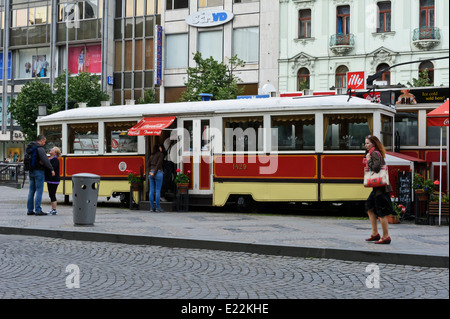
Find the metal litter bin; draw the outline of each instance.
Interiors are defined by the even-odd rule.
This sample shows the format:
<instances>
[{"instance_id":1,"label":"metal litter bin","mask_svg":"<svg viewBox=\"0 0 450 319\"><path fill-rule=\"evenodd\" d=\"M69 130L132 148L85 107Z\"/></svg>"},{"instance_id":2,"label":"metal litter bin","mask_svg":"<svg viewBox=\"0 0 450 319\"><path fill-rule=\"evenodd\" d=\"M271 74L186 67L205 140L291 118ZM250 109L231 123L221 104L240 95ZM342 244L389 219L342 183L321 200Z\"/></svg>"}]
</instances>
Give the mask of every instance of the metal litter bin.
<instances>
[{"instance_id":1,"label":"metal litter bin","mask_svg":"<svg viewBox=\"0 0 450 319\"><path fill-rule=\"evenodd\" d=\"M97 203L100 180L100 176L88 173L80 173L72 176L73 196L73 220L75 225L94 225Z\"/></svg>"}]
</instances>

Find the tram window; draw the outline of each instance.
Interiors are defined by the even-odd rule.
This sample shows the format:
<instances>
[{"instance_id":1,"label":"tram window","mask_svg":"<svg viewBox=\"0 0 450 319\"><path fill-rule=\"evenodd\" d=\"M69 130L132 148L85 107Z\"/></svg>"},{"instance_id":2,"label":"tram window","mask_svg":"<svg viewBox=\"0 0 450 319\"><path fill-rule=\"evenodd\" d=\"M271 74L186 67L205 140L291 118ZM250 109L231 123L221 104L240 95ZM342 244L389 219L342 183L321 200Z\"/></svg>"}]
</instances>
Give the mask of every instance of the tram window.
<instances>
[{"instance_id":1,"label":"tram window","mask_svg":"<svg viewBox=\"0 0 450 319\"><path fill-rule=\"evenodd\" d=\"M273 116L271 121L272 131L272 150L315 150L315 115L291 115L289 116ZM275 135L274 128L278 130L278 145L274 144Z\"/></svg>"},{"instance_id":2,"label":"tram window","mask_svg":"<svg viewBox=\"0 0 450 319\"><path fill-rule=\"evenodd\" d=\"M386 150L391 151L393 150L393 121L392 117L384 115L381 115L381 136L382 140L381 140Z\"/></svg>"},{"instance_id":3,"label":"tram window","mask_svg":"<svg viewBox=\"0 0 450 319\"><path fill-rule=\"evenodd\" d=\"M117 122L105 123L105 153L132 153L137 152L137 136L128 136L127 131L137 123L134 121L132 122Z\"/></svg>"},{"instance_id":4,"label":"tram window","mask_svg":"<svg viewBox=\"0 0 450 319\"><path fill-rule=\"evenodd\" d=\"M234 118L223 118L224 140L224 151L246 151L250 152L261 151L263 150L263 117L236 117Z\"/></svg>"},{"instance_id":5,"label":"tram window","mask_svg":"<svg viewBox=\"0 0 450 319\"><path fill-rule=\"evenodd\" d=\"M40 134L44 135L46 138L46 142L45 146L44 146L47 153L55 146L61 149L62 149L62 125L54 125L50 126L42 126L40 129Z\"/></svg>"},{"instance_id":6,"label":"tram window","mask_svg":"<svg viewBox=\"0 0 450 319\"><path fill-rule=\"evenodd\" d=\"M185 152L189 152L193 150L193 121L191 120L186 120L188 121L184 121L183 128L184 126L183 149Z\"/></svg>"},{"instance_id":7,"label":"tram window","mask_svg":"<svg viewBox=\"0 0 450 319\"><path fill-rule=\"evenodd\" d=\"M201 150L204 151L209 151L210 149L210 121L208 120L201 120L201 127L202 131L201 138Z\"/></svg>"},{"instance_id":8,"label":"tram window","mask_svg":"<svg viewBox=\"0 0 450 319\"><path fill-rule=\"evenodd\" d=\"M427 126L427 134L426 145L429 146L439 146L440 144L440 140L439 142L440 136L440 127L431 126ZM447 130L444 128L442 131L442 145L446 145L447 134Z\"/></svg>"},{"instance_id":9,"label":"tram window","mask_svg":"<svg viewBox=\"0 0 450 319\"><path fill-rule=\"evenodd\" d=\"M68 143L69 149L69 153L74 154L98 154L98 123L86 123L84 124L72 124L68 125L69 140Z\"/></svg>"},{"instance_id":10,"label":"tram window","mask_svg":"<svg viewBox=\"0 0 450 319\"><path fill-rule=\"evenodd\" d=\"M324 150L357 150L364 149L364 144L365 136L372 134L373 124L373 116L370 114L335 114L331 115L324 115Z\"/></svg>"},{"instance_id":11,"label":"tram window","mask_svg":"<svg viewBox=\"0 0 450 319\"><path fill-rule=\"evenodd\" d=\"M418 146L418 117L417 112L413 111L403 111L405 112L400 112L395 115L395 131L399 133L400 139L400 146Z\"/></svg>"}]
</instances>

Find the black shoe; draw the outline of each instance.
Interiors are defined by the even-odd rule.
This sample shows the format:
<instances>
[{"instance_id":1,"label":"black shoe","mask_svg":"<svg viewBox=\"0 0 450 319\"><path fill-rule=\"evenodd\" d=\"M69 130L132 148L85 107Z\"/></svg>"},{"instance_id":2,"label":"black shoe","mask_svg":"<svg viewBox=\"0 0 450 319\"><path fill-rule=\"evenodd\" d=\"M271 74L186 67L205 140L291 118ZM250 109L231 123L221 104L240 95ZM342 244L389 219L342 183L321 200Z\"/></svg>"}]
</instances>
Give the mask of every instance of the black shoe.
<instances>
[{"instance_id":1,"label":"black shoe","mask_svg":"<svg viewBox=\"0 0 450 319\"><path fill-rule=\"evenodd\" d=\"M27 212L27 215L35 215L35 213L33 212Z\"/></svg>"},{"instance_id":2,"label":"black shoe","mask_svg":"<svg viewBox=\"0 0 450 319\"><path fill-rule=\"evenodd\" d=\"M36 216L44 216L48 215L48 214L42 211L35 213Z\"/></svg>"}]
</instances>

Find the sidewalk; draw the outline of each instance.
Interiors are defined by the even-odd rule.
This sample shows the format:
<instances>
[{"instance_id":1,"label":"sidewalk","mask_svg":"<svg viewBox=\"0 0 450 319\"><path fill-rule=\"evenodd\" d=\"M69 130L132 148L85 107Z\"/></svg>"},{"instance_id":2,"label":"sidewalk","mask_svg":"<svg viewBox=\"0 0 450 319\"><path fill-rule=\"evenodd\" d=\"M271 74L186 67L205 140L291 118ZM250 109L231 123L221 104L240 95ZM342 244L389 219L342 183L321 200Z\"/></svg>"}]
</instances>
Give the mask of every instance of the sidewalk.
<instances>
[{"instance_id":1,"label":"sidewalk","mask_svg":"<svg viewBox=\"0 0 450 319\"><path fill-rule=\"evenodd\" d=\"M390 225L390 234L393 242L389 245L377 245L363 241L370 236L371 228L368 219L281 215L252 214L189 212L181 213L175 212L153 213L100 204L96 211L96 220L94 226L74 226L73 221L72 206L59 204L57 216L26 216L27 185L23 190L0 186L0 234L13 234L54 237L74 240L103 241L133 244L189 248L238 251L254 253L319 258L328 258L352 261L401 264L434 267L449 267L449 229L448 225L438 226L416 225L410 221L395 225ZM47 193L43 193L43 211L48 211L50 204ZM106 201L106 198L99 198L99 202ZM62 196L57 199L63 203Z\"/></svg>"}]
</instances>

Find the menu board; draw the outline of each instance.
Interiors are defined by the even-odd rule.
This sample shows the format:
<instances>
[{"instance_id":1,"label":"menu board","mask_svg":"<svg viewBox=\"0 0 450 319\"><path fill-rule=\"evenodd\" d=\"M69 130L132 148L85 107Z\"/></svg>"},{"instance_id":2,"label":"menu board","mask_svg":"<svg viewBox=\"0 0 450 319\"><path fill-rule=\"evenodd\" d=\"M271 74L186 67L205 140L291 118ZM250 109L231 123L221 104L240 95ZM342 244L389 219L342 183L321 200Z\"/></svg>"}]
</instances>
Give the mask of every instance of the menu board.
<instances>
[{"instance_id":1,"label":"menu board","mask_svg":"<svg viewBox=\"0 0 450 319\"><path fill-rule=\"evenodd\" d=\"M398 174L398 203L404 205L406 208L406 215L410 213L411 212L412 196L412 173L410 170L409 172L403 171L399 171Z\"/></svg>"}]
</instances>

